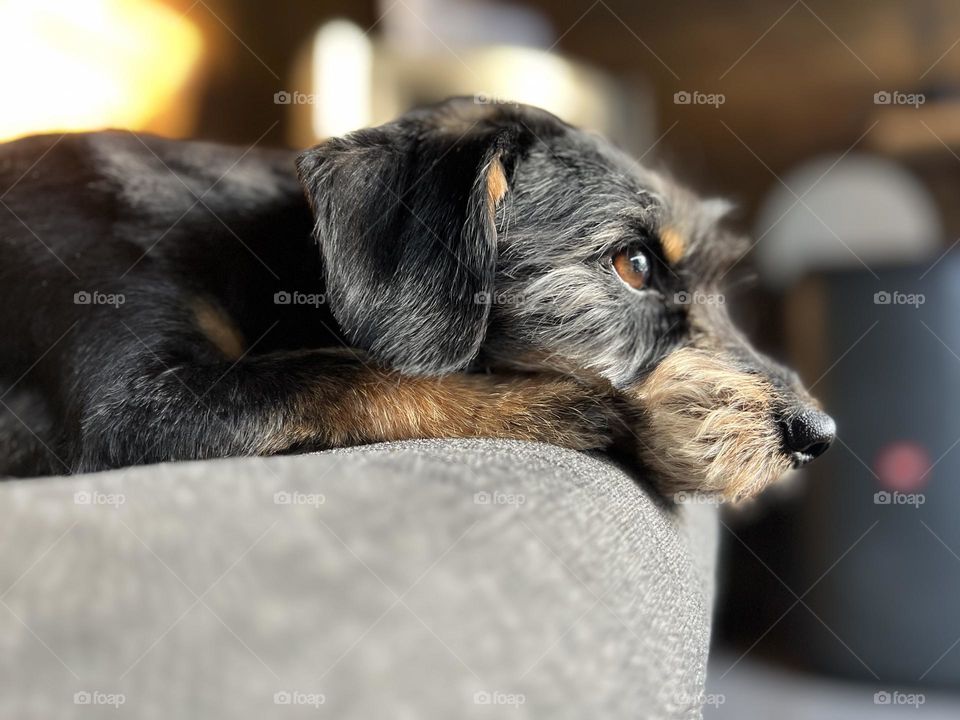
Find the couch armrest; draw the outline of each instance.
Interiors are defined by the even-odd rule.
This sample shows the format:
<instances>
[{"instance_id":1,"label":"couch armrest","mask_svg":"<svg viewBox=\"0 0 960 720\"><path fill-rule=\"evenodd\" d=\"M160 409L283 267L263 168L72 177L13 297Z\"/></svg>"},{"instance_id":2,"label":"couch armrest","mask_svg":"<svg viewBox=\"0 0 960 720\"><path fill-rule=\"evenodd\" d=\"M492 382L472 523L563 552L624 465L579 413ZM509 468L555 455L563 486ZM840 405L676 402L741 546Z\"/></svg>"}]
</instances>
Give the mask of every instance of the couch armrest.
<instances>
[{"instance_id":1,"label":"couch armrest","mask_svg":"<svg viewBox=\"0 0 960 720\"><path fill-rule=\"evenodd\" d=\"M706 670L716 544L716 513L705 506L670 507L607 460L543 445L515 442L450 440L395 443L311 455L168 464L76 477L0 483L0 648L0 717L41 718L73 717L88 699L82 716L244 718L285 717L546 718L698 717Z\"/></svg>"}]
</instances>

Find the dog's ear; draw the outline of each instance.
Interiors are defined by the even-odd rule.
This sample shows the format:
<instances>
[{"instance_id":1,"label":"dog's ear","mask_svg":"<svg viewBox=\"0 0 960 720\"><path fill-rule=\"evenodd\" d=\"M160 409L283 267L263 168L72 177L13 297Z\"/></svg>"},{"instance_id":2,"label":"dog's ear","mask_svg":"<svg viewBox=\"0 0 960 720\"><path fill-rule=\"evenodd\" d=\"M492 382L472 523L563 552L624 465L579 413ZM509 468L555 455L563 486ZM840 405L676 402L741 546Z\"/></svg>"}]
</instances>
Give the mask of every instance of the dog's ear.
<instances>
[{"instance_id":1,"label":"dog's ear","mask_svg":"<svg viewBox=\"0 0 960 720\"><path fill-rule=\"evenodd\" d=\"M461 370L475 358L485 334L493 291L497 254L496 207L508 190L506 165L509 161L510 129L484 121L474 122L429 110L415 112L383 126L356 131L344 137L332 139L298 156L298 173L316 218L315 232L324 263L328 297L333 313L351 341L368 352L377 360L408 373L434 374Z\"/></svg>"}]
</instances>

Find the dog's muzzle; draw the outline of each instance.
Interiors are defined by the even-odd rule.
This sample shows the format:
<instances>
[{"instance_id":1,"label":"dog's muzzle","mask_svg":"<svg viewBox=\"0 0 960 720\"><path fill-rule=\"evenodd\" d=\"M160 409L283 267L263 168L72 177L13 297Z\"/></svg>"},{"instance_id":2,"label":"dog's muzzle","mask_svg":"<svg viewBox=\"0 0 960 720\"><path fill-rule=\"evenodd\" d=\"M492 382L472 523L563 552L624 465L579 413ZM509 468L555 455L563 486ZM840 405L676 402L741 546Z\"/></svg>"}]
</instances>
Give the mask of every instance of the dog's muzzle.
<instances>
[{"instance_id":1,"label":"dog's muzzle","mask_svg":"<svg viewBox=\"0 0 960 720\"><path fill-rule=\"evenodd\" d=\"M644 411L638 436L640 457L666 492L697 491L715 494L727 500L741 500L754 496L789 470L808 463L828 449L836 434L835 422L819 408L798 382L786 382L791 373L771 364L746 367L742 357L695 347L685 347L668 354L653 371L637 385L626 390Z\"/></svg>"}]
</instances>

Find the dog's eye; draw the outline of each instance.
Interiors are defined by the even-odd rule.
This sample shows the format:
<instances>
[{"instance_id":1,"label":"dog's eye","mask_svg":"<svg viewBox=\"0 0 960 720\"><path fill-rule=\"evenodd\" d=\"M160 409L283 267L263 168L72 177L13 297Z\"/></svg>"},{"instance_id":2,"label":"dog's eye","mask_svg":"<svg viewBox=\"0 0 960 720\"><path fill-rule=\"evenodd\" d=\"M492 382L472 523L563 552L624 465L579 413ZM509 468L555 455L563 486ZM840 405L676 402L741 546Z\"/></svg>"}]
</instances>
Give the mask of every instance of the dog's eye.
<instances>
[{"instance_id":1,"label":"dog's eye","mask_svg":"<svg viewBox=\"0 0 960 720\"><path fill-rule=\"evenodd\" d=\"M629 247L613 256L613 267L621 279L630 287L639 290L647 286L650 276L650 263L646 254L641 248Z\"/></svg>"}]
</instances>

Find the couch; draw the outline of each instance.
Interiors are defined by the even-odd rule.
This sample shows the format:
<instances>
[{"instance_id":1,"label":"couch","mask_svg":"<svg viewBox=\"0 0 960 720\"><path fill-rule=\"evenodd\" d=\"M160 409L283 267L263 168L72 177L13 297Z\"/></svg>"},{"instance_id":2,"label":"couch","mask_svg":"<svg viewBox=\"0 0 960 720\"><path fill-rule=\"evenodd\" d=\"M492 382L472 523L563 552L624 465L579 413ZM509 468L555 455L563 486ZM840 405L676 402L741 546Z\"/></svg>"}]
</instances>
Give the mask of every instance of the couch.
<instances>
[{"instance_id":1,"label":"couch","mask_svg":"<svg viewBox=\"0 0 960 720\"><path fill-rule=\"evenodd\" d=\"M532 443L486 440L396 442L308 455L163 464L89 475L0 483L0 717L22 720L60 718L323 718L698 718L706 672L718 526L715 507L671 504L608 459Z\"/></svg>"}]
</instances>

